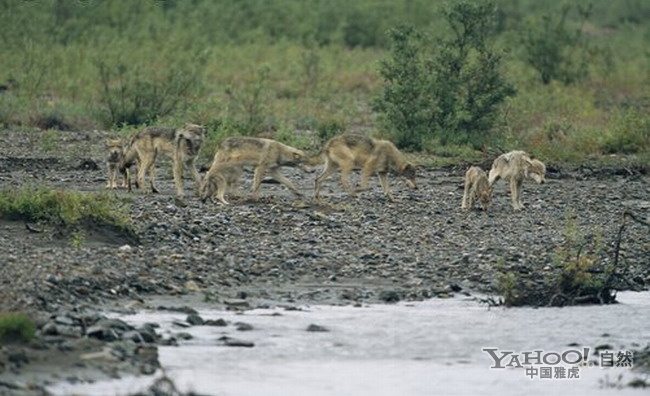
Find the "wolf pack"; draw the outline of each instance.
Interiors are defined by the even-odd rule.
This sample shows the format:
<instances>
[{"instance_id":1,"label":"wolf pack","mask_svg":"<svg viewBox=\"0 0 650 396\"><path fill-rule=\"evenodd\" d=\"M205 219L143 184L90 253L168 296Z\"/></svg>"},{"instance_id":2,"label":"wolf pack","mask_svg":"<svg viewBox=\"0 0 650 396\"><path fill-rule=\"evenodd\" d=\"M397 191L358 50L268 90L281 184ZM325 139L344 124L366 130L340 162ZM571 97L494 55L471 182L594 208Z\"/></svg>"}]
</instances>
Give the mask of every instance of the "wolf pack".
<instances>
[{"instance_id":1,"label":"wolf pack","mask_svg":"<svg viewBox=\"0 0 650 396\"><path fill-rule=\"evenodd\" d=\"M314 199L320 201L323 182L338 171L341 185L351 197L356 197L358 193L369 190L370 178L376 174L386 199L393 201L388 177L389 173L401 178L411 189L416 189L416 167L391 141L376 139L362 134L341 134L328 140L318 154L312 155L276 140L257 137L229 137L219 144L207 173L202 178L197 168L197 160L207 132L205 126L189 123L178 129L154 126L147 127L132 135L126 142L121 139L106 139L108 177L107 188L113 189L121 187L132 191L131 168L135 168L136 179L135 186L144 191L157 193L155 164L159 156L166 156L171 160L177 200L184 203L184 174L187 170L194 180L196 194L203 203L216 198L221 204L229 204L225 194L235 193L245 168L252 168L254 172L251 189L253 198L257 199L263 178L267 175L284 186L298 197L304 196L281 172L282 167L296 167L306 171L320 165L324 165L314 182ZM493 162L489 173L477 166L470 166L465 175L461 209L471 210L477 202L482 210L489 210L494 184L501 179L509 183L512 206L515 211L524 209L521 199L523 181L530 180L540 184L545 182L546 167L541 161L534 159L524 151L516 150L499 155ZM349 181L354 170L361 170L360 180L356 189ZM121 174L122 182L117 186Z\"/></svg>"}]
</instances>

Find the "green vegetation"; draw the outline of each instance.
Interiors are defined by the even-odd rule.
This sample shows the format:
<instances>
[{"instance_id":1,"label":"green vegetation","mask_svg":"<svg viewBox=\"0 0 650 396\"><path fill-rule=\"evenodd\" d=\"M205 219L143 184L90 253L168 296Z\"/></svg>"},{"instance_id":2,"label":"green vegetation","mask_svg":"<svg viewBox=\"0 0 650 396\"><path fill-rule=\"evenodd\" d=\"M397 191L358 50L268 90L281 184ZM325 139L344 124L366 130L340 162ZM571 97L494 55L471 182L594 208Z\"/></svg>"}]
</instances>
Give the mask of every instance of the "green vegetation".
<instances>
[{"instance_id":1,"label":"green vegetation","mask_svg":"<svg viewBox=\"0 0 650 396\"><path fill-rule=\"evenodd\" d=\"M33 321L28 316L23 313L15 312L10 313L0 313L0 344L8 343L21 342L26 343L32 340L35 336L36 327Z\"/></svg>"},{"instance_id":2,"label":"green vegetation","mask_svg":"<svg viewBox=\"0 0 650 396\"><path fill-rule=\"evenodd\" d=\"M595 230L587 235L578 228L576 221L577 217L573 211L568 211L565 218L564 243L556 248L553 254L554 264L545 269L540 278L540 271L525 271L521 273L513 271L505 265L505 260L501 259L495 267L497 270L496 289L501 298L501 303L507 306L533 305L538 306L559 306L581 304L609 304L615 302L615 289L623 282L627 271L626 266L618 266L618 250L606 252L601 230ZM621 234L625 221L625 217L618 236L620 245Z\"/></svg>"},{"instance_id":3,"label":"green vegetation","mask_svg":"<svg viewBox=\"0 0 650 396\"><path fill-rule=\"evenodd\" d=\"M391 31L392 59L381 63L380 73L385 81L383 92L375 103L375 109L383 115L384 126L392 133L393 140L399 147L422 151L426 140L434 139L443 145L451 143L468 145L478 149L482 148L497 119L499 105L515 93L514 87L506 81L501 70L502 56L492 45L496 32L496 8L489 2L476 3L458 2L446 9L443 16L453 32L451 39L437 41L433 51L434 55L427 55L422 40L422 35L411 27L399 27Z\"/></svg>"},{"instance_id":4,"label":"green vegetation","mask_svg":"<svg viewBox=\"0 0 650 396\"><path fill-rule=\"evenodd\" d=\"M154 123L177 126L189 121L209 125L211 145L232 134L274 136L310 147L337 132L367 132L392 138L402 147L429 152L447 144L488 152L521 147L551 164L583 161L621 153L642 164L650 162L649 73L650 3L637 0L549 1L517 0L471 1L439 3L423 0L312 0L219 0L85 0L2 0L0 18L0 127L87 130L103 128L127 128Z\"/></svg>"},{"instance_id":5,"label":"green vegetation","mask_svg":"<svg viewBox=\"0 0 650 396\"><path fill-rule=\"evenodd\" d=\"M57 226L63 231L70 230L71 245L78 247L84 242L84 236L82 229L86 227L106 226L136 240L126 205L113 195L106 193L85 193L74 191L67 191L48 189L38 189L30 187L25 187L21 189L7 189L0 190L0 217L9 220L22 220L32 222L43 222Z\"/></svg>"}]
</instances>

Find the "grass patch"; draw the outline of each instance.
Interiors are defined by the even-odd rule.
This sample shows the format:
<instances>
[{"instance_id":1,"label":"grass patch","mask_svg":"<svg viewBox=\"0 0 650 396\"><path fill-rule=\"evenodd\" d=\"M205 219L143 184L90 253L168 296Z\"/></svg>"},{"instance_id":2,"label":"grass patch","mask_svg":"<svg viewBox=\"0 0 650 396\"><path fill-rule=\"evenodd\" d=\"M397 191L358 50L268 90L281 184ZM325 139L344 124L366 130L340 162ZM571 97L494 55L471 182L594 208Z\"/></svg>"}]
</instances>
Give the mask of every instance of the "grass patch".
<instances>
[{"instance_id":1,"label":"grass patch","mask_svg":"<svg viewBox=\"0 0 650 396\"><path fill-rule=\"evenodd\" d=\"M0 218L16 221L40 222L52 224L64 230L69 230L73 240L73 244L83 240L79 233L80 228L98 227L107 227L133 240L137 240L128 212L126 202L111 194L88 193L29 187L18 189L12 189L6 188L0 191Z\"/></svg>"},{"instance_id":2,"label":"grass patch","mask_svg":"<svg viewBox=\"0 0 650 396\"><path fill-rule=\"evenodd\" d=\"M26 343L30 341L34 338L36 330L35 323L24 313L17 312L15 313L0 313L0 343L10 343L21 342Z\"/></svg>"}]
</instances>

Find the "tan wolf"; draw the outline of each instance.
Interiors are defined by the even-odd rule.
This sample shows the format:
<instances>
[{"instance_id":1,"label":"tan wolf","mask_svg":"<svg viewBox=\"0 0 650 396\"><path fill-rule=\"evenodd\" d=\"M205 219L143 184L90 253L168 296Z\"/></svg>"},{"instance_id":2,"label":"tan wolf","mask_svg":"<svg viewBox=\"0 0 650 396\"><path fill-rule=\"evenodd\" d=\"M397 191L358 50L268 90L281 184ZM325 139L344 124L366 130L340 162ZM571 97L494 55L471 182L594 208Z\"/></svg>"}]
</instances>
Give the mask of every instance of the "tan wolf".
<instances>
[{"instance_id":1,"label":"tan wolf","mask_svg":"<svg viewBox=\"0 0 650 396\"><path fill-rule=\"evenodd\" d=\"M471 166L466 173L464 184L464 192L461 207L463 209L472 209L475 201L478 200L483 210L488 210L490 205L492 190L490 186L486 172L480 168L475 166ZM469 199L469 205L467 202Z\"/></svg>"},{"instance_id":2,"label":"tan wolf","mask_svg":"<svg viewBox=\"0 0 650 396\"><path fill-rule=\"evenodd\" d=\"M158 154L163 153L172 159L177 198L182 199L184 195L183 186L183 168L188 168L195 181L197 192L200 185L201 179L195 163L205 136L206 128L200 125L189 123L179 129L152 126L148 127L137 133L130 139L120 166L120 171L124 173L131 164L137 162L137 177L136 185L140 188L144 188L146 175L149 171L151 192L158 193L155 183L155 164ZM129 190L131 189L129 177Z\"/></svg>"},{"instance_id":3,"label":"tan wolf","mask_svg":"<svg viewBox=\"0 0 650 396\"><path fill-rule=\"evenodd\" d=\"M106 139L105 143L108 151L107 165L108 171L108 179L106 188L114 189L118 188L117 182L120 163L124 155L123 139ZM127 181L129 176L127 168L123 174L124 176L120 187L125 188L127 187Z\"/></svg>"},{"instance_id":4,"label":"tan wolf","mask_svg":"<svg viewBox=\"0 0 650 396\"><path fill-rule=\"evenodd\" d=\"M415 165L407 161L403 154L389 141L376 139L361 135L345 134L331 138L325 145L320 155L324 159L325 165L323 171L315 180L315 199L319 199L321 186L324 180L339 168L341 172L340 181L344 188L352 197L356 197L356 192L368 190L369 179L373 173L377 174L385 195L389 200L393 199L388 181L387 174L391 171L402 177L410 188L417 188L415 177L416 173ZM361 176L360 187L357 191L353 190L349 180L353 169L361 169Z\"/></svg>"},{"instance_id":5,"label":"tan wolf","mask_svg":"<svg viewBox=\"0 0 650 396\"><path fill-rule=\"evenodd\" d=\"M230 204L225 198L225 194L230 189L235 187L242 173L243 169L247 164L241 161L235 162L224 162L216 163L214 162L204 177L201 184L199 196L200 200L205 203L207 200L216 195L217 199L224 204Z\"/></svg>"},{"instance_id":6,"label":"tan wolf","mask_svg":"<svg viewBox=\"0 0 650 396\"><path fill-rule=\"evenodd\" d=\"M273 179L281 183L298 196L303 196L291 182L279 172L281 167L287 166L292 167L303 167L306 157L303 151L271 139L250 137L232 137L224 140L219 146L215 154L211 168L220 163L227 162L240 162L247 166L255 166L254 177L252 187L252 191L255 198L258 194L263 176L268 171Z\"/></svg>"},{"instance_id":7,"label":"tan wolf","mask_svg":"<svg viewBox=\"0 0 650 396\"><path fill-rule=\"evenodd\" d=\"M511 197L512 205L515 210L520 210L525 207L521 202L521 194L523 181L528 178L539 184L545 183L546 166L540 161L532 158L524 151L512 151L501 155L495 159L490 170L488 180L491 187L498 179L504 179L510 183Z\"/></svg>"}]
</instances>

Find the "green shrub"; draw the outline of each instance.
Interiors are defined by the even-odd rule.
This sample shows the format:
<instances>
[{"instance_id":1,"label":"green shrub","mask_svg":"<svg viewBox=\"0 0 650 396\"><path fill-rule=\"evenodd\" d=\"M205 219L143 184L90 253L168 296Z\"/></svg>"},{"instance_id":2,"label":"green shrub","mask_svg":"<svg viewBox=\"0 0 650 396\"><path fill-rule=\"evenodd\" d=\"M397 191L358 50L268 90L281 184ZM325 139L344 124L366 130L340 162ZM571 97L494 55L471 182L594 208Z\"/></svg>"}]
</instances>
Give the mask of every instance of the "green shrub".
<instances>
[{"instance_id":1,"label":"green shrub","mask_svg":"<svg viewBox=\"0 0 650 396\"><path fill-rule=\"evenodd\" d=\"M271 70L268 65L263 65L254 72L250 81L239 89L237 89L233 86L228 87L225 92L228 98L228 112L227 116L231 124L239 124L242 134L247 135L255 135L264 131L270 127L267 123L268 110L270 97L269 80Z\"/></svg>"},{"instance_id":2,"label":"green shrub","mask_svg":"<svg viewBox=\"0 0 650 396\"><path fill-rule=\"evenodd\" d=\"M635 109L628 109L617 114L611 122L608 132L603 136L601 144L603 152L607 154L614 153L622 153L626 154L646 152L650 151L650 118L645 116Z\"/></svg>"},{"instance_id":3,"label":"green shrub","mask_svg":"<svg viewBox=\"0 0 650 396\"><path fill-rule=\"evenodd\" d=\"M317 125L316 128L316 133L319 141L321 145L325 143L330 139L336 135L344 133L346 129L344 122L336 119L329 119L325 120L321 120Z\"/></svg>"},{"instance_id":4,"label":"green shrub","mask_svg":"<svg viewBox=\"0 0 650 396\"><path fill-rule=\"evenodd\" d=\"M122 62L111 64L104 60L97 61L96 65L101 86L100 101L103 107L104 126L108 127L127 124L132 125L150 124L161 118L169 115L186 106L196 92L200 87L202 69L205 61L191 53L176 51L172 48L171 54L154 59L146 59L135 65Z\"/></svg>"},{"instance_id":5,"label":"green shrub","mask_svg":"<svg viewBox=\"0 0 650 396\"><path fill-rule=\"evenodd\" d=\"M394 140L398 147L421 150L426 140L434 138L444 145L449 143L470 144L476 148L482 147L487 140L497 119L499 106L510 96L515 94L514 86L504 79L502 69L502 56L493 44L496 34L496 14L494 5L489 2L475 3L462 1L455 3L444 11L445 19L452 32L451 38L439 41L433 56L427 57L423 42L423 36L412 27L402 26L391 30L391 59L381 62L380 73L385 82L382 95L374 101L374 109L381 113L383 126L394 133Z\"/></svg>"},{"instance_id":6,"label":"green shrub","mask_svg":"<svg viewBox=\"0 0 650 396\"><path fill-rule=\"evenodd\" d=\"M15 312L17 313L0 313L0 343L6 343L21 342L26 343L30 341L35 337L36 327L34 323L28 316L23 313Z\"/></svg>"},{"instance_id":7,"label":"green shrub","mask_svg":"<svg viewBox=\"0 0 650 396\"><path fill-rule=\"evenodd\" d=\"M521 38L525 60L531 67L537 71L543 84L548 84L553 80L568 84L581 80L588 75L589 50L580 27L572 27L568 16L572 6L565 4L558 13L549 13L536 18L524 25L521 34ZM578 5L577 9L583 23L587 21L592 11L592 4L584 8Z\"/></svg>"},{"instance_id":8,"label":"green shrub","mask_svg":"<svg viewBox=\"0 0 650 396\"><path fill-rule=\"evenodd\" d=\"M381 96L377 98L373 104L373 108L381 114L380 120L388 130L392 132L392 139L398 147L421 150L425 139L433 133L434 99L429 93L426 87L429 83L429 76L425 70L422 52L422 35L411 26L400 26L389 31L391 42L391 58L380 63L380 73L385 82Z\"/></svg>"}]
</instances>

